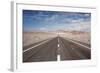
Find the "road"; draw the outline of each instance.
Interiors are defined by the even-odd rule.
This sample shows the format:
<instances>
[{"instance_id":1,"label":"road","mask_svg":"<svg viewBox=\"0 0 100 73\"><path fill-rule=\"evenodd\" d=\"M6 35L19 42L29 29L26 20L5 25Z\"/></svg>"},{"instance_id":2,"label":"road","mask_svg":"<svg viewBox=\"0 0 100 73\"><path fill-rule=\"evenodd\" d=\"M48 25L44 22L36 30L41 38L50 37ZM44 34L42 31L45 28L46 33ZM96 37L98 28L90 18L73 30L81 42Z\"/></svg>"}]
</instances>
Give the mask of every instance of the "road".
<instances>
[{"instance_id":1,"label":"road","mask_svg":"<svg viewBox=\"0 0 100 73\"><path fill-rule=\"evenodd\" d=\"M87 59L91 59L91 50L89 46L88 48L88 46L81 43L81 44L78 42L74 41L70 39L65 39L61 37L57 36L59 37L51 38L53 39L48 39L38 43L32 45L27 47L26 49L26 46L24 50L23 48L23 62L39 62L44 61L42 62L47 61L57 61L58 59L58 54L61 61L66 60L80 60Z\"/></svg>"}]
</instances>

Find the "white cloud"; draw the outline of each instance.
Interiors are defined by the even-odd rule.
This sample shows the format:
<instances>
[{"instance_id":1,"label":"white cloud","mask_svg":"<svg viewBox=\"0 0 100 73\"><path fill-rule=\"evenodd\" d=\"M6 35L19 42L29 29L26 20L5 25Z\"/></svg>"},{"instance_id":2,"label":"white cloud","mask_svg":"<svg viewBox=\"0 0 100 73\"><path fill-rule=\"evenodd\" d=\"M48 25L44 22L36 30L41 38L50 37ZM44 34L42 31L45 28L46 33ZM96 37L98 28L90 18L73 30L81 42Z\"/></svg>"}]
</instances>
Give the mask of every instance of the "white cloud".
<instances>
[{"instance_id":1,"label":"white cloud","mask_svg":"<svg viewBox=\"0 0 100 73\"><path fill-rule=\"evenodd\" d=\"M74 19L73 17L68 17L70 18L61 15L61 16L57 14L50 16L47 14L45 18L37 17L40 21L40 23L45 27L38 28L41 30L55 29L69 29L73 30L86 31L90 31L91 27L91 25L90 20L87 20L91 18L85 18L87 19L83 18L78 18ZM44 15L43 12L40 12L39 14L38 12L38 16ZM84 14L84 16L88 17L91 15L89 14Z\"/></svg>"},{"instance_id":2,"label":"white cloud","mask_svg":"<svg viewBox=\"0 0 100 73\"><path fill-rule=\"evenodd\" d=\"M69 28L68 26L67 28L71 30L72 30L85 31L90 32L91 28L91 23L89 22L81 22L77 23L70 24Z\"/></svg>"},{"instance_id":3,"label":"white cloud","mask_svg":"<svg viewBox=\"0 0 100 73\"><path fill-rule=\"evenodd\" d=\"M41 30L46 30L48 29L43 27L41 28L39 29Z\"/></svg>"},{"instance_id":4,"label":"white cloud","mask_svg":"<svg viewBox=\"0 0 100 73\"><path fill-rule=\"evenodd\" d=\"M88 16L87 17L91 15L89 14L84 14L84 16Z\"/></svg>"},{"instance_id":5,"label":"white cloud","mask_svg":"<svg viewBox=\"0 0 100 73\"><path fill-rule=\"evenodd\" d=\"M83 20L85 19L81 18L79 19L73 20L75 19L71 20L71 23L79 23L85 21Z\"/></svg>"}]
</instances>

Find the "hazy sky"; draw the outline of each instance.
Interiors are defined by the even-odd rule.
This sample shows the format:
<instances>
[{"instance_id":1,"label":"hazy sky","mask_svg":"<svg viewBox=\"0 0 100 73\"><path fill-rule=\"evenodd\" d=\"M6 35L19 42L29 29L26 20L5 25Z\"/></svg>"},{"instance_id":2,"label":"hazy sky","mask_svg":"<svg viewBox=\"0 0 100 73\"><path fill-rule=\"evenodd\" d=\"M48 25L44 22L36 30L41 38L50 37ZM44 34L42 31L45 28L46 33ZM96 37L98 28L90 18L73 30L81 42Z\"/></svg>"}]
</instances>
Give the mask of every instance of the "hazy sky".
<instances>
[{"instance_id":1,"label":"hazy sky","mask_svg":"<svg viewBox=\"0 0 100 73\"><path fill-rule=\"evenodd\" d=\"M48 11L44 11L28 10L23 10L23 27L25 31L34 30L58 30L62 29L67 30L76 30L89 32L91 28L91 15L90 13L86 13L70 12L60 12Z\"/></svg>"}]
</instances>

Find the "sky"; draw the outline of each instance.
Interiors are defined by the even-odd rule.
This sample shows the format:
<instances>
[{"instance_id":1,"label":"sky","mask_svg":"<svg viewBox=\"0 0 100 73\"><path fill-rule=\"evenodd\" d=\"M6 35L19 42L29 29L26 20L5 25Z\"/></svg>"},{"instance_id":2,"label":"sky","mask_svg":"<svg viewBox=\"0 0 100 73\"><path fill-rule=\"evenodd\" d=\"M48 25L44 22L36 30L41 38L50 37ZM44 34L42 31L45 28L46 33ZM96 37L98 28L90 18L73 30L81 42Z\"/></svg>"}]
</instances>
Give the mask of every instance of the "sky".
<instances>
[{"instance_id":1,"label":"sky","mask_svg":"<svg viewBox=\"0 0 100 73\"><path fill-rule=\"evenodd\" d=\"M73 12L68 12L52 11L45 11L29 10L23 10L23 27L24 31L40 30L48 31L61 30L74 30L81 31L90 32L91 28L91 13L87 13Z\"/></svg>"}]
</instances>

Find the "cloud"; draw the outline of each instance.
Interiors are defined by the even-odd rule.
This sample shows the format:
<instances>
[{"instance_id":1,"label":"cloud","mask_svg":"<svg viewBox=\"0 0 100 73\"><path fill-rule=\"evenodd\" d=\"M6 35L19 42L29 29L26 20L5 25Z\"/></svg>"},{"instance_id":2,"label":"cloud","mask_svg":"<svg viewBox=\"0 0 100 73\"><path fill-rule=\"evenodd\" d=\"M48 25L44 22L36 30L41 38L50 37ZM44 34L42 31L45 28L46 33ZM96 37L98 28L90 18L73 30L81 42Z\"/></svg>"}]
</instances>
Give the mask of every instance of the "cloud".
<instances>
[{"instance_id":1,"label":"cloud","mask_svg":"<svg viewBox=\"0 0 100 73\"><path fill-rule=\"evenodd\" d=\"M71 24L69 25L71 26L67 27L67 29L72 30L83 31L90 32L91 30L91 23L89 22L80 22L78 23L79 22Z\"/></svg>"},{"instance_id":2,"label":"cloud","mask_svg":"<svg viewBox=\"0 0 100 73\"><path fill-rule=\"evenodd\" d=\"M41 27L40 30L47 30L47 28Z\"/></svg>"},{"instance_id":3,"label":"cloud","mask_svg":"<svg viewBox=\"0 0 100 73\"><path fill-rule=\"evenodd\" d=\"M27 16L26 20L24 17L25 21L24 23L26 24L26 28L29 27L31 27L28 29L32 29L30 28L35 29L46 30L50 30L65 29L77 30L84 31L90 31L91 21L91 14L87 13L83 13L71 12L60 12L46 11L31 11L31 16L29 13L28 15L30 16L25 15Z\"/></svg>"}]
</instances>

